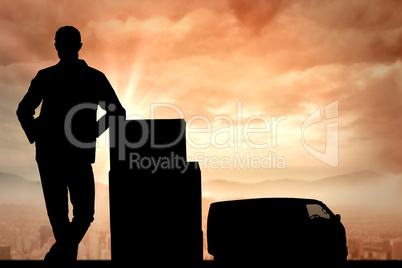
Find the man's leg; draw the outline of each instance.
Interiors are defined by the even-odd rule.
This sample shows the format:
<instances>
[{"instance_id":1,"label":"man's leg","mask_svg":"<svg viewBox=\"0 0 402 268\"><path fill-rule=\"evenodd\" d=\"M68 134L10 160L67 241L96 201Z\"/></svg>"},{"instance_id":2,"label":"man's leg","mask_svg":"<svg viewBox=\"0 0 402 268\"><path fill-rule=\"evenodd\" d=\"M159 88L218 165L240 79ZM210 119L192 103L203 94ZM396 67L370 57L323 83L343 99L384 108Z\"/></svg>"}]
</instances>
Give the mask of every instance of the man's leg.
<instances>
[{"instance_id":1,"label":"man's leg","mask_svg":"<svg viewBox=\"0 0 402 268\"><path fill-rule=\"evenodd\" d=\"M54 162L46 161L38 161L38 164L47 212L53 231L56 242L52 247L48 254L46 255L45 260L55 261L56 260L60 260L68 258L65 253L66 249L66 245L70 245L70 231L68 213L68 193L66 181L66 174L61 167L61 165Z\"/></svg>"},{"instance_id":2,"label":"man's leg","mask_svg":"<svg viewBox=\"0 0 402 268\"><path fill-rule=\"evenodd\" d=\"M71 236L74 245L78 245L84 236L88 229L94 219L95 192L94 177L91 164L89 163L74 163L73 168L74 174L68 180L68 186L70 194L70 198L73 208L73 218L70 226Z\"/></svg>"},{"instance_id":3,"label":"man's leg","mask_svg":"<svg viewBox=\"0 0 402 268\"><path fill-rule=\"evenodd\" d=\"M58 167L51 163L42 162L38 162L38 164L41 180L47 212L53 231L56 241L64 241L68 235L67 233L68 231L69 220L68 215L68 199L67 184L66 184L63 172Z\"/></svg>"}]
</instances>

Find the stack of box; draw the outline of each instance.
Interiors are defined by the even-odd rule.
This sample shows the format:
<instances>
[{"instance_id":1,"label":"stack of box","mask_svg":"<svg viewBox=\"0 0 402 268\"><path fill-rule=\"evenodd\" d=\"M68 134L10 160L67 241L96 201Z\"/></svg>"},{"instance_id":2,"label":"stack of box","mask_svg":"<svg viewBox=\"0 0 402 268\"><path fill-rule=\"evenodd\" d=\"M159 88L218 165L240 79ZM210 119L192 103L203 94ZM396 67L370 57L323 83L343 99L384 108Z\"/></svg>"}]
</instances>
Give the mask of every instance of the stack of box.
<instances>
[{"instance_id":1,"label":"stack of box","mask_svg":"<svg viewBox=\"0 0 402 268\"><path fill-rule=\"evenodd\" d=\"M110 162L111 168L109 174L111 229L112 261L126 262L132 260L150 263L167 263L171 262L193 264L202 261L201 201L201 173L197 162L186 162L185 120L181 119L156 119L154 120L130 120L119 122L110 127Z\"/></svg>"}]
</instances>

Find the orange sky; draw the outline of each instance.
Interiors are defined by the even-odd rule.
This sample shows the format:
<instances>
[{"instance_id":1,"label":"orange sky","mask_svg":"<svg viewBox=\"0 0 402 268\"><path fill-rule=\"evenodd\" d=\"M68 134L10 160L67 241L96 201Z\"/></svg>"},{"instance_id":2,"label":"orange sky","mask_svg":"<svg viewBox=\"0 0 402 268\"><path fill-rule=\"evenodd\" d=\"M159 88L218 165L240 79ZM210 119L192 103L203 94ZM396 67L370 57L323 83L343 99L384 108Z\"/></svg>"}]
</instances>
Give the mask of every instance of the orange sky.
<instances>
[{"instance_id":1,"label":"orange sky","mask_svg":"<svg viewBox=\"0 0 402 268\"><path fill-rule=\"evenodd\" d=\"M91 66L104 72L115 89L128 114L150 118L150 104L168 103L180 110L193 130L207 128L201 117L212 124L209 133L192 133L188 139L188 158L202 160L203 180L223 178L244 181L284 178L316 179L332 175L367 169L383 173L401 174L402 168L402 139L399 131L402 121L400 117L402 82L400 57L402 53L402 3L398 1L253 1L240 0L218 1L212 0L186 1L182 0L162 1L42 1L2 0L0 4L1 35L0 50L0 137L0 171L18 174L33 180L39 179L34 156L34 146L29 144L15 116L17 106L38 70L57 63L58 59L53 44L54 34L59 27L72 24L81 31L83 46L79 56ZM332 167L310 155L303 146L301 139L303 122L314 111L338 100L338 116L327 121L339 124L339 165ZM261 159L270 153L286 160L286 168L266 168L256 165L246 170L233 166L237 156ZM306 144L323 153L325 147L326 121L312 125L304 131ZM265 119L272 124L272 117L287 116L277 124L276 147L272 146L272 133L250 133L248 143L243 136L231 135L241 133L253 116L258 119L250 121L249 128L263 128ZM94 165L97 181L107 182L108 160L108 148L100 148ZM157 118L179 117L172 108L159 108L154 111ZM229 161L218 169L212 161ZM252 148L251 144L267 144L266 148ZM105 137L100 137L100 147L105 146Z\"/></svg>"}]
</instances>

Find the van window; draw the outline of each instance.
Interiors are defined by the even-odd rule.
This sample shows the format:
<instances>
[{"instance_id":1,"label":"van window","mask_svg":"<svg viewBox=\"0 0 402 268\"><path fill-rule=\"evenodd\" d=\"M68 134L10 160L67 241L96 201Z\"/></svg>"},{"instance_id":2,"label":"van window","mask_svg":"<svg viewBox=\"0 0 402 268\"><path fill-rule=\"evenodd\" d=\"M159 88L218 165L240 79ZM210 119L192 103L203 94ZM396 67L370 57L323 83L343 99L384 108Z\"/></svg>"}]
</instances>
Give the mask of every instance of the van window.
<instances>
[{"instance_id":1,"label":"van window","mask_svg":"<svg viewBox=\"0 0 402 268\"><path fill-rule=\"evenodd\" d=\"M306 205L308 212L310 220L316 217L324 218L326 219L330 219L330 216L326 210L321 205L317 204L308 204Z\"/></svg>"}]
</instances>

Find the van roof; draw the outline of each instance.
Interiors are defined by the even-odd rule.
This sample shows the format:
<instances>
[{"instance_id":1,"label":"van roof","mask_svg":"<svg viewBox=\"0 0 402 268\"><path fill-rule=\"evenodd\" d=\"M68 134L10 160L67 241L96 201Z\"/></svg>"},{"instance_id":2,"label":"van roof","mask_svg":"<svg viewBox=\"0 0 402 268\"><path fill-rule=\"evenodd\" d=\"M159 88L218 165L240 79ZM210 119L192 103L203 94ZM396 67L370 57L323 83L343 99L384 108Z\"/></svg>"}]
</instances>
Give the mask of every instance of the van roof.
<instances>
[{"instance_id":1,"label":"van roof","mask_svg":"<svg viewBox=\"0 0 402 268\"><path fill-rule=\"evenodd\" d=\"M253 203L260 203L260 204L264 203L273 205L274 204L322 204L322 201L321 201L314 199L299 198L281 197L277 197L273 198L263 198L245 199L222 201L212 203L211 206L228 206L240 204Z\"/></svg>"}]
</instances>

